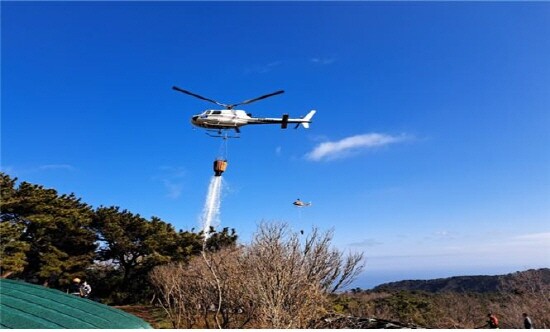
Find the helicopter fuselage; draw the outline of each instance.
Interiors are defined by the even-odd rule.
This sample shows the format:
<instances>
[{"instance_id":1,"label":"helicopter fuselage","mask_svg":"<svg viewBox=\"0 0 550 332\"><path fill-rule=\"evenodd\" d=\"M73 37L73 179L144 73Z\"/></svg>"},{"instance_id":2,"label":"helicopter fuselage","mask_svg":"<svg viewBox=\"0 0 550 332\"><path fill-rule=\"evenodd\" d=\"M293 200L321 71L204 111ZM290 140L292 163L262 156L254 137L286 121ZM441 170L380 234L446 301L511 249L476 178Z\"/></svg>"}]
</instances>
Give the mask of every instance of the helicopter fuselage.
<instances>
[{"instance_id":1,"label":"helicopter fuselage","mask_svg":"<svg viewBox=\"0 0 550 332\"><path fill-rule=\"evenodd\" d=\"M293 123L302 124L306 129L311 121L311 117L315 114L314 110L310 111L304 118L292 119L288 117L288 114L284 114L282 118L262 118L252 117L251 114L247 113L243 110L224 109L218 110L209 109L191 118L191 123L198 127L219 130L233 129L239 132L239 127L251 124L281 124L284 129L288 123Z\"/></svg>"},{"instance_id":2,"label":"helicopter fuselage","mask_svg":"<svg viewBox=\"0 0 550 332\"><path fill-rule=\"evenodd\" d=\"M206 110L200 114L194 115L191 119L191 123L198 127L210 129L233 129L247 124L251 117L242 110Z\"/></svg>"}]
</instances>

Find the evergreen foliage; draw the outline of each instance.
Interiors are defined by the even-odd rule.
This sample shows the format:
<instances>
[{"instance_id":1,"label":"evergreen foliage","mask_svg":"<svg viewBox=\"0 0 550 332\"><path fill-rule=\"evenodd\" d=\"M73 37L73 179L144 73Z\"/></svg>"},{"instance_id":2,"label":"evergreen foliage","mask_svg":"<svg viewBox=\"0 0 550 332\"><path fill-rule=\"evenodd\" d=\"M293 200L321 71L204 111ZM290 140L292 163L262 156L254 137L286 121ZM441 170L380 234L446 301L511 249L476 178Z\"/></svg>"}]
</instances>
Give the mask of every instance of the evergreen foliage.
<instances>
[{"instance_id":1,"label":"evergreen foliage","mask_svg":"<svg viewBox=\"0 0 550 332\"><path fill-rule=\"evenodd\" d=\"M29 243L21 239L24 229L24 225L14 222L8 221L0 223L0 258L1 256L0 271L1 277L5 278L14 273L18 273L22 272L27 264L26 255L30 247Z\"/></svg>"},{"instance_id":2,"label":"evergreen foliage","mask_svg":"<svg viewBox=\"0 0 550 332\"><path fill-rule=\"evenodd\" d=\"M80 201L74 194L66 195L59 195L54 189L46 189L41 186L23 182L17 188L13 187L16 179L11 180L7 175L2 174L2 202L0 207L2 214L2 224L10 223L14 227L3 226L2 230L11 230L10 236L13 241L25 241L26 245L17 246L25 251L26 261L23 270L19 269L17 271L23 279L56 287L67 285L73 275L83 273L88 265L92 263L96 247L94 232L89 228L93 212L90 206ZM13 233L14 228L18 230L19 234ZM4 183L9 185L4 189ZM7 188L11 183L12 189Z\"/></svg>"},{"instance_id":3,"label":"evergreen foliage","mask_svg":"<svg viewBox=\"0 0 550 332\"><path fill-rule=\"evenodd\" d=\"M24 224L20 223L10 208L14 203L16 191L15 186L16 179L12 179L1 172L0 177L0 192L1 196L0 205L0 276L6 278L13 274L21 273L27 264L26 255L31 245L23 239L23 235L25 228Z\"/></svg>"}]
</instances>

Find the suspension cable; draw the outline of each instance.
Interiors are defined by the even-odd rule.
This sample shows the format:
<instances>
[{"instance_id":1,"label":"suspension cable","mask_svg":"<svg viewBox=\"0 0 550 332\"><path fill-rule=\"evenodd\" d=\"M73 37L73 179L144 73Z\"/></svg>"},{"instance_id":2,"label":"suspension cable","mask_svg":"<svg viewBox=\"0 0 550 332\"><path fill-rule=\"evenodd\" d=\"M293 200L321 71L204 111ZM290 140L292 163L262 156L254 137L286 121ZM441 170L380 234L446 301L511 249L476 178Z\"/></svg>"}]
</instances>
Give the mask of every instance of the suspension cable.
<instances>
[{"instance_id":1,"label":"suspension cable","mask_svg":"<svg viewBox=\"0 0 550 332\"><path fill-rule=\"evenodd\" d=\"M222 141L219 147L218 154L218 158L223 160L227 160L227 140L228 140L227 136L222 136Z\"/></svg>"}]
</instances>

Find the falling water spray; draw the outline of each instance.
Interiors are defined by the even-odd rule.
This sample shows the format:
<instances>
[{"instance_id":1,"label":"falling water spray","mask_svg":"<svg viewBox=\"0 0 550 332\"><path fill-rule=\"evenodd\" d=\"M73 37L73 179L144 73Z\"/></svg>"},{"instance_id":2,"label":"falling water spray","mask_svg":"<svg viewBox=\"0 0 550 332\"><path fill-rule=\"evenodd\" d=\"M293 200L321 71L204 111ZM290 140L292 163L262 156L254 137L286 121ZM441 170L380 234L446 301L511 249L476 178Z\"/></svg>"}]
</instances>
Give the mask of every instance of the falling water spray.
<instances>
[{"instance_id":1,"label":"falling water spray","mask_svg":"<svg viewBox=\"0 0 550 332\"><path fill-rule=\"evenodd\" d=\"M217 227L220 222L219 218L220 212L222 180L222 175L227 168L227 136L225 136L220 149L220 154L224 157L218 157L213 163L214 176L211 178L205 203L201 220L203 231L205 244L209 237L211 236L210 231L211 227Z\"/></svg>"},{"instance_id":2,"label":"falling water spray","mask_svg":"<svg viewBox=\"0 0 550 332\"><path fill-rule=\"evenodd\" d=\"M214 268L213 269L212 262L207 258L206 249L207 241L211 235L210 232L210 227L216 227L219 223L219 216L221 200L221 193L222 181L221 172L215 175L211 178L205 203L202 218L202 224L204 237L203 248L201 252L202 256L214 279L217 287L218 295L218 303L217 310L214 317L217 324L220 329L222 328L218 319L218 316L221 310L222 304L222 292L219 279Z\"/></svg>"},{"instance_id":3,"label":"falling water spray","mask_svg":"<svg viewBox=\"0 0 550 332\"><path fill-rule=\"evenodd\" d=\"M219 217L220 215L221 196L222 180L222 176L213 176L210 181L210 182L206 199L201 220L204 236L205 242L210 236L210 227L215 227L219 225L220 221Z\"/></svg>"}]
</instances>

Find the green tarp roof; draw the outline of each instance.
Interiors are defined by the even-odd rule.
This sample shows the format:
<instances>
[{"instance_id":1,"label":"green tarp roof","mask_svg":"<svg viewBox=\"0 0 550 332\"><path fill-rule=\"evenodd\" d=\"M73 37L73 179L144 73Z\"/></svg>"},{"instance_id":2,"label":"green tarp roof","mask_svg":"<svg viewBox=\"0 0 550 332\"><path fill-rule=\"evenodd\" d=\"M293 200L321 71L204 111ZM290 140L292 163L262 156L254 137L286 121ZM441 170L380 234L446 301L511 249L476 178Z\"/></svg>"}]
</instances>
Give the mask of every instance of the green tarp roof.
<instances>
[{"instance_id":1,"label":"green tarp roof","mask_svg":"<svg viewBox=\"0 0 550 332\"><path fill-rule=\"evenodd\" d=\"M113 329L127 328L131 329L150 328L152 327L141 319L123 311L90 300L67 294L57 290L14 280L0 279L0 328L31 329L46 329L50 328L59 329L65 328L78 329L108 328Z\"/></svg>"}]
</instances>

